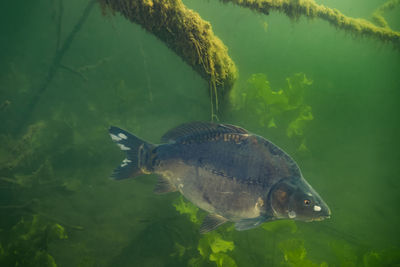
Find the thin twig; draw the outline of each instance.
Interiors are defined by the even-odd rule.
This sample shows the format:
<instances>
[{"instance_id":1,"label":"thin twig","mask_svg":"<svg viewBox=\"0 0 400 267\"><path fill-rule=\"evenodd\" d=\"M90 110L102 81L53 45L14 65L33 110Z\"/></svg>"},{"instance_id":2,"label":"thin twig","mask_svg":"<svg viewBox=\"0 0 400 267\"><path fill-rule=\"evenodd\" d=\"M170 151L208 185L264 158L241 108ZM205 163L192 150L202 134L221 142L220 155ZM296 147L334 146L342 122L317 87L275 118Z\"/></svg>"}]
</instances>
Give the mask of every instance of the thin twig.
<instances>
[{"instance_id":1,"label":"thin twig","mask_svg":"<svg viewBox=\"0 0 400 267\"><path fill-rule=\"evenodd\" d=\"M57 33L56 48L56 52L60 49L61 37L62 27L62 23L63 9L64 11L63 4L63 0L59 0L59 9L57 21Z\"/></svg>"},{"instance_id":2,"label":"thin twig","mask_svg":"<svg viewBox=\"0 0 400 267\"><path fill-rule=\"evenodd\" d=\"M0 177L0 181L6 182L9 183L18 184L19 186L19 183L15 180L11 178L4 177Z\"/></svg>"},{"instance_id":3,"label":"thin twig","mask_svg":"<svg viewBox=\"0 0 400 267\"><path fill-rule=\"evenodd\" d=\"M55 76L60 66L61 61L63 57L70 47L76 35L80 30L87 19L97 0L90 0L84 10L80 18L70 33L66 38L61 47L56 52L53 59L52 63L49 68L47 75L31 101L27 104L25 109L22 113L22 122L19 123L17 130L17 132L21 132L25 125L30 122L30 119L36 106L44 92L47 90L48 86Z\"/></svg>"},{"instance_id":4,"label":"thin twig","mask_svg":"<svg viewBox=\"0 0 400 267\"><path fill-rule=\"evenodd\" d=\"M83 79L83 80L88 81L88 79L85 75L80 72L76 70L71 67L67 66L63 64L60 64L60 67L64 69L69 71L74 74L77 75Z\"/></svg>"}]
</instances>

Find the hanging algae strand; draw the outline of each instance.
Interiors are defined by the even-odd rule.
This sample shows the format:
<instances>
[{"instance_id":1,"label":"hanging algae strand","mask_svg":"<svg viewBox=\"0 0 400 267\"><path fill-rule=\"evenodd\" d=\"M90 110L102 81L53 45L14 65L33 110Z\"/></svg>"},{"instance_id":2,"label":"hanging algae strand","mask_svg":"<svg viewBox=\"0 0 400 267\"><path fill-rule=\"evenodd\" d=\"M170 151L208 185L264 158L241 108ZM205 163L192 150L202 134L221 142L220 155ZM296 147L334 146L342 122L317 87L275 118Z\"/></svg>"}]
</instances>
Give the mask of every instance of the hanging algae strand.
<instances>
[{"instance_id":1,"label":"hanging algae strand","mask_svg":"<svg viewBox=\"0 0 400 267\"><path fill-rule=\"evenodd\" d=\"M268 15L270 11L278 11L283 13L293 19L299 19L302 15L311 18L319 18L327 21L338 29L342 29L351 33L357 36L365 36L372 37L381 41L391 43L398 49L400 48L400 33L384 27L379 27L368 21L363 19L347 17L336 9L329 8L322 5L319 5L312 0L219 0L225 3L231 3Z\"/></svg>"},{"instance_id":2,"label":"hanging algae strand","mask_svg":"<svg viewBox=\"0 0 400 267\"><path fill-rule=\"evenodd\" d=\"M212 113L218 110L218 98L224 96L225 92L229 91L237 77L237 71L234 63L228 54L228 49L219 38L214 35L210 23L202 19L199 14L189 9L179 0L99 0L105 14L110 9L112 13L118 12L131 21L140 25L149 32L156 36L178 55L208 82L210 89L210 95L212 103Z\"/></svg>"}]
</instances>

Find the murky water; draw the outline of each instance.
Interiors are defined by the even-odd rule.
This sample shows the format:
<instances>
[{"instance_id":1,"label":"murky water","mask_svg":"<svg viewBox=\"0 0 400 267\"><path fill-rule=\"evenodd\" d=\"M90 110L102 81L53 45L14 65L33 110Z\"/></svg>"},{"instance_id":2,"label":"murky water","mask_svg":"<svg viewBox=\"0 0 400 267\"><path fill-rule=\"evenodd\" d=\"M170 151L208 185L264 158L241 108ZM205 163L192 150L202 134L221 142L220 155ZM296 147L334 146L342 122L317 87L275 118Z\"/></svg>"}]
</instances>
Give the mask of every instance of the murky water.
<instances>
[{"instance_id":1,"label":"murky water","mask_svg":"<svg viewBox=\"0 0 400 267\"><path fill-rule=\"evenodd\" d=\"M214 1L183 1L212 25L214 32L226 45L239 70L239 79L222 106L224 110L219 115L219 121L239 125L272 141L291 155L297 161L305 177L326 201L332 210L332 219L310 223L287 221L267 223L256 229L240 232L234 230L232 224L225 225L206 235L198 234L200 223L206 214L187 203L176 193L155 196L152 191L157 178L153 175L117 182L107 178L124 157L108 136L107 129L111 124L126 129L155 144L167 130L183 122L210 120L210 104L208 84L173 52L152 35L118 15L104 17L96 4L70 44L51 79L47 79L57 46L62 47L86 6L86 1L27 0L0 4L7 14L1 17L0 68L0 261L2 266L134 266L400 266L399 167L400 53L390 45L368 38L355 37L317 19L292 21L283 14L272 12L268 17L239 7ZM368 18L383 1L316 1L337 9L349 16ZM384 14L392 29L400 29L399 7ZM36 105L31 103L39 95Z\"/></svg>"}]
</instances>

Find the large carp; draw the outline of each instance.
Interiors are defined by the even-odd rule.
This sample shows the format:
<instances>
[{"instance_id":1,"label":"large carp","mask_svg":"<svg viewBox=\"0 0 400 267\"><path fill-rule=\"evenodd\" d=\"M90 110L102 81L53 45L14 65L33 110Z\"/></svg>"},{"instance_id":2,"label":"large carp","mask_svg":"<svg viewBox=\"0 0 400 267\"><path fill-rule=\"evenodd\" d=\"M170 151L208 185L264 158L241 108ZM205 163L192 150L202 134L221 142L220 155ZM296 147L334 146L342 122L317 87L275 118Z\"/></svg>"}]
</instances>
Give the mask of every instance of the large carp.
<instances>
[{"instance_id":1,"label":"large carp","mask_svg":"<svg viewBox=\"0 0 400 267\"><path fill-rule=\"evenodd\" d=\"M159 180L153 192L160 193L179 191L187 199L200 208L209 213L200 228L201 233L209 232L227 221L234 221L236 230L244 230L253 228L264 222L279 219L292 219L306 221L322 220L329 217L331 213L329 208L314 189L304 179L298 166L294 160L281 149L263 137L255 135L240 127L231 125L200 122L194 122L181 125L167 132L162 138L162 144L157 145L151 144L117 127L110 127L109 132L112 139L126 153L126 157L111 176L117 180L153 173L159 175Z\"/></svg>"}]
</instances>

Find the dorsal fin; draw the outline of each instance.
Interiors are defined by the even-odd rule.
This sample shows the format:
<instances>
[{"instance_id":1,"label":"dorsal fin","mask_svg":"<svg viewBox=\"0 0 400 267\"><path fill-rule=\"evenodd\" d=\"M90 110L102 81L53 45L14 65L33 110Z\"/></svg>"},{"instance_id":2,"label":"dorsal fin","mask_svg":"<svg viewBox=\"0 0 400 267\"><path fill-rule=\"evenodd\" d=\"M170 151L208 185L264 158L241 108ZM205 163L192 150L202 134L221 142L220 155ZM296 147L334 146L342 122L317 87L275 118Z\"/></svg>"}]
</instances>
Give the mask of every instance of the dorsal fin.
<instances>
[{"instance_id":1,"label":"dorsal fin","mask_svg":"<svg viewBox=\"0 0 400 267\"><path fill-rule=\"evenodd\" d=\"M162 136L161 140L163 143L174 142L179 142L179 140L185 140L200 136L220 134L229 133L248 134L248 131L240 127L232 125L226 124L221 124L205 122L192 122L190 123L185 123L178 126L170 130Z\"/></svg>"}]
</instances>

